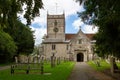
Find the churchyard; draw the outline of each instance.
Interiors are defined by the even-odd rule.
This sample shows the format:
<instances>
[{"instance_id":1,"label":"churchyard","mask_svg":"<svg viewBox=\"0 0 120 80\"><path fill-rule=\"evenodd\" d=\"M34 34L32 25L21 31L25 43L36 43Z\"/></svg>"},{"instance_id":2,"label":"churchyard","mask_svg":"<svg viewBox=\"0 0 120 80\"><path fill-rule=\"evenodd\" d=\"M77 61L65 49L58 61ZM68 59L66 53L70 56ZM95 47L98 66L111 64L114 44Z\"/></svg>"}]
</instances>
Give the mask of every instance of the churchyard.
<instances>
[{"instance_id":1,"label":"churchyard","mask_svg":"<svg viewBox=\"0 0 120 80\"><path fill-rule=\"evenodd\" d=\"M11 68L10 69L2 70L0 72L0 80L49 80L47 79L52 80L67 80L67 79L70 74L75 63L76 62L70 62L66 60L61 60L59 63L58 60L54 60L52 64L51 65L51 61L47 61L45 60L39 63L18 63L11 65ZM42 71L43 70L41 74L41 67L43 67ZM28 71L28 67L29 65L29 69Z\"/></svg>"},{"instance_id":2,"label":"churchyard","mask_svg":"<svg viewBox=\"0 0 120 80\"><path fill-rule=\"evenodd\" d=\"M109 76L116 80L119 80L120 78L119 79L120 73L120 62L116 62L117 68L117 70L115 66L110 64L107 60L103 59L99 61L99 65L95 62L97 61L91 61L87 62L93 69L99 72L105 73L104 74Z\"/></svg>"},{"instance_id":3,"label":"churchyard","mask_svg":"<svg viewBox=\"0 0 120 80\"><path fill-rule=\"evenodd\" d=\"M11 65L11 68L5 70L1 70L0 73L0 79L3 80L49 80L47 79L52 80L67 80L74 66L75 62L69 61L67 59L61 60L60 61L57 59L55 60L54 58L53 61L48 60L40 61L40 63L17 63L13 65ZM88 63L86 64L89 64L93 69L97 71L102 72L108 75L109 72L110 74L110 63L106 62L107 61L102 59L100 60L99 61L99 66L96 60L86 62ZM120 69L120 63L117 63L118 68ZM14 73L10 71L12 70L10 69L14 69ZM107 69L107 73L105 72ZM43 69L40 68L43 67ZM27 72L28 69L29 71ZM29 65L29 69L28 68ZM44 71L41 71L42 70Z\"/></svg>"},{"instance_id":4,"label":"churchyard","mask_svg":"<svg viewBox=\"0 0 120 80\"><path fill-rule=\"evenodd\" d=\"M107 69L111 69L110 68L111 65L104 60L101 60L98 66L98 64L97 64L93 61L92 61L87 62L88 64L96 70L99 71L103 71ZM117 63L118 68L120 68L120 63Z\"/></svg>"}]
</instances>

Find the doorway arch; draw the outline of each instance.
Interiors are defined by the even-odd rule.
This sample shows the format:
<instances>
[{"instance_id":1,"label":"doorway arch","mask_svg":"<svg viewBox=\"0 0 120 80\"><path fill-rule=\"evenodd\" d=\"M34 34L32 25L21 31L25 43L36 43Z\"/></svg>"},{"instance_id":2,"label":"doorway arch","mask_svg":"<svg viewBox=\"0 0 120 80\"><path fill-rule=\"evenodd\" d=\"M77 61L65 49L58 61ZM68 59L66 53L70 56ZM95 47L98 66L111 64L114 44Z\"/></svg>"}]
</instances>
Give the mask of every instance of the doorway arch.
<instances>
[{"instance_id":1,"label":"doorway arch","mask_svg":"<svg viewBox=\"0 0 120 80\"><path fill-rule=\"evenodd\" d=\"M83 62L84 61L84 57L83 53L78 53L77 56L77 62Z\"/></svg>"}]
</instances>

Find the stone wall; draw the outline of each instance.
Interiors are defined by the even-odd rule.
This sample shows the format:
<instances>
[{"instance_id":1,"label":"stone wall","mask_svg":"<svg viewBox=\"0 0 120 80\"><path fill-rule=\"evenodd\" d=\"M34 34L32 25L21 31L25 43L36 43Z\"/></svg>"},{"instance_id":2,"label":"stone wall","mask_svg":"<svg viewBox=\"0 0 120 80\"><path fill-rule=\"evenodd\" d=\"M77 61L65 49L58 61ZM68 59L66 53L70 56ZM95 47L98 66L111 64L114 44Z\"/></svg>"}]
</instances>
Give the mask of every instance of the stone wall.
<instances>
[{"instance_id":1,"label":"stone wall","mask_svg":"<svg viewBox=\"0 0 120 80\"><path fill-rule=\"evenodd\" d=\"M53 44L56 45L56 46L55 50L52 50L52 44L44 44L45 49L44 53L46 57L47 58L51 57L53 54L57 57L64 57L69 58L67 47L67 44L62 44L58 43L60 44Z\"/></svg>"}]
</instances>

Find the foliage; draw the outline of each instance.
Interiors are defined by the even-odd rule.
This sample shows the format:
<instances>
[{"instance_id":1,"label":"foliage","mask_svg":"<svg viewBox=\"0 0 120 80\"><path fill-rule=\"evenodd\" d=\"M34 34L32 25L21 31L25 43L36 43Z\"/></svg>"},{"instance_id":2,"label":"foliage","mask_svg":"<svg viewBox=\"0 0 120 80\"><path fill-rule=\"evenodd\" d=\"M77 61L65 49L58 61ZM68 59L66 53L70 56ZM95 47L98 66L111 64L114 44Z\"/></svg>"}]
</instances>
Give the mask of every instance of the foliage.
<instances>
[{"instance_id":1,"label":"foliage","mask_svg":"<svg viewBox=\"0 0 120 80\"><path fill-rule=\"evenodd\" d=\"M1 30L0 31L0 63L9 62L10 59L12 58L16 51L17 47L14 42L14 41L10 35Z\"/></svg>"},{"instance_id":2,"label":"foliage","mask_svg":"<svg viewBox=\"0 0 120 80\"><path fill-rule=\"evenodd\" d=\"M119 58L120 56L120 51L119 46L120 48L120 41L119 43L120 37L120 22L119 24L120 20L120 4L119 6L120 0L78 0L76 1L83 2L85 10L85 11L81 13L79 12L78 11L79 17L81 17L84 22L84 23L89 24L93 24L99 27L99 30L95 37L97 41L96 44L96 50L100 56L102 52L103 55L102 56L111 54L112 55L113 55Z\"/></svg>"},{"instance_id":3,"label":"foliage","mask_svg":"<svg viewBox=\"0 0 120 80\"><path fill-rule=\"evenodd\" d=\"M72 70L75 63L73 62L67 62L65 63L61 63L61 64L56 66L55 68L51 68L50 64L46 64L44 65L45 69L46 75L45 74L43 75L38 74L40 73L36 73L32 74L34 73L28 74L26 74L22 73L24 74L19 74L17 73L11 76L10 71L11 70L4 70L0 71L0 79L7 80L67 80L67 79L69 76ZM47 74L47 73L51 73L52 74Z\"/></svg>"},{"instance_id":4,"label":"foliage","mask_svg":"<svg viewBox=\"0 0 120 80\"><path fill-rule=\"evenodd\" d=\"M14 22L17 18L17 14L20 13L18 14L22 14L24 10L23 6L26 6L25 11L24 18L26 18L28 26L29 25L31 24L31 20L35 19L33 18L40 15L39 12L41 11L38 9L44 8L42 7L43 5L42 0L0 0L0 24L3 28L3 26L6 27L8 23L9 25L10 23L13 27L14 26Z\"/></svg>"},{"instance_id":5,"label":"foliage","mask_svg":"<svg viewBox=\"0 0 120 80\"><path fill-rule=\"evenodd\" d=\"M17 52L17 54L22 53L24 53L28 55L29 54L33 52L34 46L34 38L33 33L29 27L27 26L26 26L19 21L17 21L14 23L15 27L9 27L3 30L10 34L16 43L17 47L18 47Z\"/></svg>"},{"instance_id":6,"label":"foliage","mask_svg":"<svg viewBox=\"0 0 120 80\"><path fill-rule=\"evenodd\" d=\"M120 62L117 62L118 69L120 69Z\"/></svg>"},{"instance_id":7,"label":"foliage","mask_svg":"<svg viewBox=\"0 0 120 80\"><path fill-rule=\"evenodd\" d=\"M34 43L33 35L31 29L27 27L20 22L16 22L20 17L19 18L18 14L23 14L24 17L27 21L27 25L30 25L32 20L37 16L41 15L40 14L40 10L38 10L44 7L42 7L43 5L42 0L0 0L0 30L2 30L6 32L8 33L6 33L2 32L0 35L4 34L5 38L1 38L1 40L5 40L6 41L7 39L11 39L10 40L8 40L8 42L6 42L3 43L1 42L2 45L0 45L1 51L4 51L0 53L3 54L9 53L9 55L5 55L8 57L13 55L16 50L14 46L16 45L18 47L17 52L18 54L22 52L23 53L29 54L30 53L33 51ZM10 35L9 38L7 35L9 34ZM15 42L14 43L12 39L13 38ZM11 35L13 37L11 38L11 37L10 37ZM3 45L4 43L6 45ZM6 49L8 50L3 50ZM3 60L5 60L4 58ZM9 45L8 43L9 42ZM14 47L11 47L12 46Z\"/></svg>"}]
</instances>

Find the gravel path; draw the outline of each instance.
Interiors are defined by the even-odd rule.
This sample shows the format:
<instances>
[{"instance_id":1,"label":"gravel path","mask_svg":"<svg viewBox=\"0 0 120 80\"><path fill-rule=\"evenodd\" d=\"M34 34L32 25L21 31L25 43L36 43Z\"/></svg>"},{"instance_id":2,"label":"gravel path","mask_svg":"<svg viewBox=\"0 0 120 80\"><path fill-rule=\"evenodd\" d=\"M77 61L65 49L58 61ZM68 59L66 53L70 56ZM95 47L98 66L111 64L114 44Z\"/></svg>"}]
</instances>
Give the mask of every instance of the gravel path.
<instances>
[{"instance_id":1,"label":"gravel path","mask_svg":"<svg viewBox=\"0 0 120 80\"><path fill-rule=\"evenodd\" d=\"M10 66L3 66L5 67L0 67L0 70L4 70L10 68Z\"/></svg>"},{"instance_id":2,"label":"gravel path","mask_svg":"<svg viewBox=\"0 0 120 80\"><path fill-rule=\"evenodd\" d=\"M76 63L71 74L68 79L69 80L115 80L110 77L104 74L105 73L98 72L92 69L89 65L84 62L76 62Z\"/></svg>"}]
</instances>

